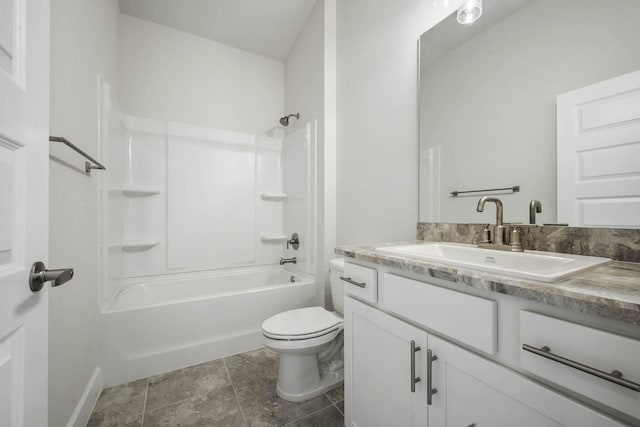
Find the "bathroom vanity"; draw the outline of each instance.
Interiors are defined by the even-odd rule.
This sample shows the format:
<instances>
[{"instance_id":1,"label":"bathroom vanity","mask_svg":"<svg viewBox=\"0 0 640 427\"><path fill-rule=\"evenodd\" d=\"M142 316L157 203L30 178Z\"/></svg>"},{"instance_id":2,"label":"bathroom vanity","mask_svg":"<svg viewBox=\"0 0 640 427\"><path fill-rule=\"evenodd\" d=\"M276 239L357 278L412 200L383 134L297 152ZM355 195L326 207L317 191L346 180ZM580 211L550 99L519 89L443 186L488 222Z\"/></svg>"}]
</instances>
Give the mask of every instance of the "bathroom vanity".
<instances>
[{"instance_id":1,"label":"bathroom vanity","mask_svg":"<svg viewBox=\"0 0 640 427\"><path fill-rule=\"evenodd\" d=\"M640 425L640 263L613 261L550 283L461 268L377 251L381 246L340 246L335 252L345 257L345 425L350 426L571 426L609 426Z\"/></svg>"}]
</instances>

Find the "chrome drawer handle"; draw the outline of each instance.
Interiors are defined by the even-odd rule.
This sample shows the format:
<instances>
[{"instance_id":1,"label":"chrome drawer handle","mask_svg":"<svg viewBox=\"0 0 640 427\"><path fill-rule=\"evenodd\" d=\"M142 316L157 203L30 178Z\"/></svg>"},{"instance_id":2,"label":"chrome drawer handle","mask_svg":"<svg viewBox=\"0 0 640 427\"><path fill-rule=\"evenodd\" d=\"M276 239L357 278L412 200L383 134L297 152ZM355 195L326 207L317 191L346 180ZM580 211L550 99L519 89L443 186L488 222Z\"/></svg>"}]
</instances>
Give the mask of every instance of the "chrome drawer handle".
<instances>
[{"instance_id":1,"label":"chrome drawer handle","mask_svg":"<svg viewBox=\"0 0 640 427\"><path fill-rule=\"evenodd\" d=\"M435 394L439 391L435 388L432 388L432 362L439 358L435 355L434 356L432 350L427 349L427 404L430 405L432 404L432 400L433 394Z\"/></svg>"},{"instance_id":2,"label":"chrome drawer handle","mask_svg":"<svg viewBox=\"0 0 640 427\"><path fill-rule=\"evenodd\" d=\"M341 275L340 279L346 282L357 286L361 288L365 288L366 287L366 283L364 282L358 282L351 279L351 277L342 277Z\"/></svg>"},{"instance_id":3,"label":"chrome drawer handle","mask_svg":"<svg viewBox=\"0 0 640 427\"><path fill-rule=\"evenodd\" d=\"M416 377L415 372L416 369L415 364L415 353L421 350L421 348L415 345L415 341L411 339L410 346L410 372L411 378L410 389L413 394L416 388L415 389L415 384L421 381L421 377Z\"/></svg>"},{"instance_id":4,"label":"chrome drawer handle","mask_svg":"<svg viewBox=\"0 0 640 427\"><path fill-rule=\"evenodd\" d=\"M534 347L527 344L523 344L522 349L540 356L589 374L605 380L619 385L640 393L640 385L631 381L622 378L622 373L616 369L610 373L591 367L555 354L551 353L551 349L547 346L539 348Z\"/></svg>"}]
</instances>

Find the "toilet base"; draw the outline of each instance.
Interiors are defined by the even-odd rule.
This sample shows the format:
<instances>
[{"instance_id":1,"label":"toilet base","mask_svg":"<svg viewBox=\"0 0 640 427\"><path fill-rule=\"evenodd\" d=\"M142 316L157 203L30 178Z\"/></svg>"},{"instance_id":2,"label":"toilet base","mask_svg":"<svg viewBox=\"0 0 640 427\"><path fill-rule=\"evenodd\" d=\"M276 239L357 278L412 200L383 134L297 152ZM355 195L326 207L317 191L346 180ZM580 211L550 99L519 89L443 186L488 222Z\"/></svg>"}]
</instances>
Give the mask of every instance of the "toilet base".
<instances>
[{"instance_id":1,"label":"toilet base","mask_svg":"<svg viewBox=\"0 0 640 427\"><path fill-rule=\"evenodd\" d=\"M279 381L276 389L278 396L285 400L293 402L302 402L316 397L321 395L325 392L342 385L344 380L344 369L337 372L328 372L319 376L319 382L317 387L297 394L287 392L281 389Z\"/></svg>"}]
</instances>

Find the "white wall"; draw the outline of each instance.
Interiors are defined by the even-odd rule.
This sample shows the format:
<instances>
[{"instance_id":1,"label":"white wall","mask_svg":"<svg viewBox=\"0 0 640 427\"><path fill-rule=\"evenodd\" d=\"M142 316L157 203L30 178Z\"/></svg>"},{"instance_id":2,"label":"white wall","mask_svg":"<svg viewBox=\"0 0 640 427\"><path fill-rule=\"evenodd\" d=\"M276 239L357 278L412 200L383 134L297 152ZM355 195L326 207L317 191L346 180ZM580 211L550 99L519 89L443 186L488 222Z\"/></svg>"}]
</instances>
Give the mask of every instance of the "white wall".
<instances>
[{"instance_id":1,"label":"white wall","mask_svg":"<svg viewBox=\"0 0 640 427\"><path fill-rule=\"evenodd\" d=\"M317 119L316 171L316 191L317 197L316 214L316 276L320 282L325 284L324 289L320 287L318 297L321 302L328 290L328 260L332 258L335 245L335 48L336 0L318 0L314 6L285 64L285 113L301 113L300 121L292 120L287 132L291 132L310 121ZM295 251L289 251L288 255L295 256ZM299 230L284 230L290 232Z\"/></svg>"},{"instance_id":2,"label":"white wall","mask_svg":"<svg viewBox=\"0 0 640 427\"><path fill-rule=\"evenodd\" d=\"M109 149L110 168L106 173L113 188L103 203L109 215L104 239L111 246L105 255L108 260L108 277L115 279L105 286L105 296L118 288L117 277L125 278L127 284L143 282L150 276L193 272L227 268L278 264L285 241L264 242L262 236L283 235L283 202L262 199L262 193L283 193L283 142L279 138L208 128L126 115L126 131L113 127L114 135L105 135ZM117 187L131 189L152 189L156 193L143 197L126 192L115 191ZM134 241L148 243L136 249L121 250L122 245ZM105 116L119 115L117 108L112 108ZM304 168L307 156L305 150L301 157ZM306 230L307 216L300 217ZM300 198L308 198L305 186Z\"/></svg>"},{"instance_id":3,"label":"white wall","mask_svg":"<svg viewBox=\"0 0 640 427\"><path fill-rule=\"evenodd\" d=\"M120 15L120 89L117 96L127 114L213 128L260 134L277 125L284 107L284 65L280 62L243 51L206 39L126 15Z\"/></svg>"},{"instance_id":4,"label":"white wall","mask_svg":"<svg viewBox=\"0 0 640 427\"><path fill-rule=\"evenodd\" d=\"M285 137L282 146L282 168L283 188L288 197L283 206L283 225L285 235L290 236L295 232L299 235L300 244L297 250L291 247L282 251L285 258L296 257L298 263L287 266L293 271L309 274L315 274L316 260L316 244L317 240L316 231L316 164L317 128L316 120L299 126Z\"/></svg>"},{"instance_id":5,"label":"white wall","mask_svg":"<svg viewBox=\"0 0 640 427\"><path fill-rule=\"evenodd\" d=\"M339 0L337 4L337 205L337 244L392 240L415 239L418 215L417 39L421 34L456 8L462 0L445 1L403 0L379 0L373 3L366 0Z\"/></svg>"},{"instance_id":6,"label":"white wall","mask_svg":"<svg viewBox=\"0 0 640 427\"><path fill-rule=\"evenodd\" d=\"M50 295L49 330L49 426L62 426L71 421L84 426L100 387L99 380L91 383L97 373L98 269L98 209L100 172L93 172L89 177L83 171L84 159L61 144L51 146L50 189L50 239L49 248L51 268L73 267L75 271L74 279L61 287L53 289ZM98 157L98 74L117 88L117 34L119 9L117 0L90 2L78 0L51 0L51 107L50 130L52 135L64 136L92 155Z\"/></svg>"}]
</instances>

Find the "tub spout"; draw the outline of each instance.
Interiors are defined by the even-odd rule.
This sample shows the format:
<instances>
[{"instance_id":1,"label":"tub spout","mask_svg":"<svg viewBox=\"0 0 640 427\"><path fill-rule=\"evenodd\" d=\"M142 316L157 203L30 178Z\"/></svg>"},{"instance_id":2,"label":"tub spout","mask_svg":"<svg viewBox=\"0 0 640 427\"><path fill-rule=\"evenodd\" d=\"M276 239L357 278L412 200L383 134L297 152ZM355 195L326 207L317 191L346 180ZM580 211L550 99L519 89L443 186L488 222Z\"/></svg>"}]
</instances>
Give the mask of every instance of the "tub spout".
<instances>
[{"instance_id":1,"label":"tub spout","mask_svg":"<svg viewBox=\"0 0 640 427\"><path fill-rule=\"evenodd\" d=\"M297 262L296 256L292 258L281 258L280 261L280 265L285 265L283 264L291 263L296 264Z\"/></svg>"}]
</instances>

